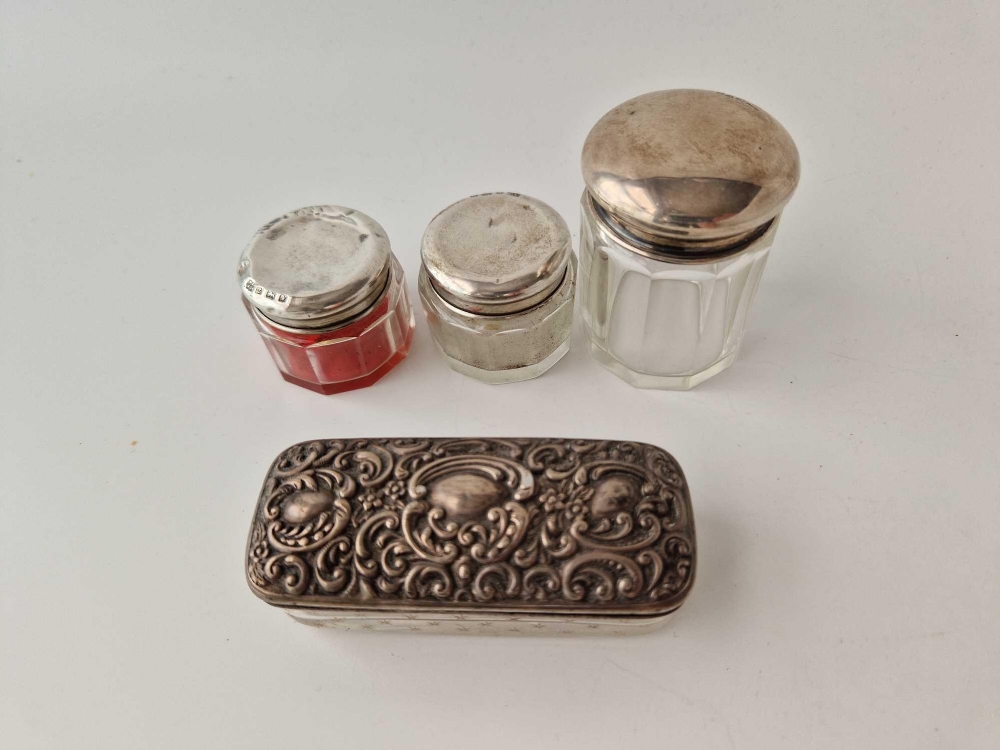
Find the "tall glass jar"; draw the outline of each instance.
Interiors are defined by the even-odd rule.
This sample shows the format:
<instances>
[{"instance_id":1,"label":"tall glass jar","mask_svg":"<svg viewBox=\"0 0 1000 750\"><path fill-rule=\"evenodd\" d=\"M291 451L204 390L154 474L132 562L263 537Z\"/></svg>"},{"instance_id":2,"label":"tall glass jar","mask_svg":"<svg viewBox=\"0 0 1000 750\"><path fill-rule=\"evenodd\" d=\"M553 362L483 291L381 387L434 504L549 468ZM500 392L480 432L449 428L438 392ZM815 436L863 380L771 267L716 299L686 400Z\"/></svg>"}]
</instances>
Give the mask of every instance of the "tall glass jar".
<instances>
[{"instance_id":1,"label":"tall glass jar","mask_svg":"<svg viewBox=\"0 0 1000 750\"><path fill-rule=\"evenodd\" d=\"M586 188L581 202L580 307L593 357L635 387L689 389L729 367L737 357L749 314L782 211L799 179L799 155L786 130L766 112L740 99L715 92L695 90L668 90L639 96L608 112L592 129L584 145L582 162Z\"/></svg>"},{"instance_id":2,"label":"tall glass jar","mask_svg":"<svg viewBox=\"0 0 1000 750\"><path fill-rule=\"evenodd\" d=\"M408 354L414 329L414 317L407 293L402 269L392 253L385 231L371 218L352 209L334 206L316 206L293 211L266 224L256 233L240 259L238 274L244 305L284 380L325 395L370 386L392 369Z\"/></svg>"}]
</instances>

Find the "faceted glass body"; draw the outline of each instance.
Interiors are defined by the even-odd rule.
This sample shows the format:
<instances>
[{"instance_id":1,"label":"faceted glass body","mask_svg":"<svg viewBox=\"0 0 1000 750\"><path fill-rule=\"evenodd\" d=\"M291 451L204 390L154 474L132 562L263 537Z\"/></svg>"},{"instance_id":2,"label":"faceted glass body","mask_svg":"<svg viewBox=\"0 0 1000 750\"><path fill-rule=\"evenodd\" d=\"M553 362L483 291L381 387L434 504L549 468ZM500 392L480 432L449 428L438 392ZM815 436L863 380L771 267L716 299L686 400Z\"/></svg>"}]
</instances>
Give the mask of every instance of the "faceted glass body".
<instances>
[{"instance_id":1,"label":"faceted glass body","mask_svg":"<svg viewBox=\"0 0 1000 750\"><path fill-rule=\"evenodd\" d=\"M572 326L574 294L576 279L576 258L571 254L563 279L554 292L542 302L524 311L501 315L487 315L466 312L446 302L434 289L425 269L421 268L418 284L421 299L434 340L451 369L484 382L497 384L526 380L543 374L569 351Z\"/></svg>"},{"instance_id":2,"label":"faceted glass body","mask_svg":"<svg viewBox=\"0 0 1000 750\"><path fill-rule=\"evenodd\" d=\"M585 192L581 204L580 277L580 307L592 354L597 361L634 386L646 388L689 389L729 367L736 358L747 324L747 320L777 227L776 219L764 234L736 253L717 259L693 262L651 257L633 248L598 219L589 195Z\"/></svg>"},{"instance_id":3,"label":"faceted glass body","mask_svg":"<svg viewBox=\"0 0 1000 750\"><path fill-rule=\"evenodd\" d=\"M414 327L412 307L407 295L403 273L397 261L393 257L389 281L376 303L365 313L333 329L315 330L289 328L273 322L245 301L249 313L283 378L287 381L323 394L332 394L364 387L375 383L404 358L410 349Z\"/></svg>"}]
</instances>

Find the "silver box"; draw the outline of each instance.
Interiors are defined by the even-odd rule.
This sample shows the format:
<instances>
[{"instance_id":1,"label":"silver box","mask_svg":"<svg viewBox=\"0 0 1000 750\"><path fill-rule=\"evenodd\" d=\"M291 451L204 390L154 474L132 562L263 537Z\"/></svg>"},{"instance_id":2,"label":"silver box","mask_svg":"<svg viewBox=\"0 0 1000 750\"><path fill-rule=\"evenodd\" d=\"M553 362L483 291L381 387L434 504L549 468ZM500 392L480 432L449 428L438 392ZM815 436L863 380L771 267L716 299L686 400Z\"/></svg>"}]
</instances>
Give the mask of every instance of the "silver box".
<instances>
[{"instance_id":1,"label":"silver box","mask_svg":"<svg viewBox=\"0 0 1000 750\"><path fill-rule=\"evenodd\" d=\"M694 582L696 545L688 485L677 462L662 449L643 443L564 439L409 438L321 440L297 444L280 454L269 470L252 521L246 557L248 583L256 595L308 624L347 629L482 633L631 633L653 629L682 604Z\"/></svg>"}]
</instances>

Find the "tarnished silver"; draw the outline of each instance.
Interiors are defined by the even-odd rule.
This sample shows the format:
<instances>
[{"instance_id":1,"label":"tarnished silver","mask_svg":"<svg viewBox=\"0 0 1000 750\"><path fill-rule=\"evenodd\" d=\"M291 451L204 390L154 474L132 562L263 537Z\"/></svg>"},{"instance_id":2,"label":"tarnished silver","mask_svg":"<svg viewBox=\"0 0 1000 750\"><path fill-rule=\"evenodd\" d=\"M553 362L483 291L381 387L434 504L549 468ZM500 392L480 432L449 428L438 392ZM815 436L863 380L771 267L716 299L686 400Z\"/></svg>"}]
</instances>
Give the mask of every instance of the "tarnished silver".
<instances>
[{"instance_id":1,"label":"tarnished silver","mask_svg":"<svg viewBox=\"0 0 1000 750\"><path fill-rule=\"evenodd\" d=\"M755 240L781 212L799 183L799 154L789 133L770 114L742 99L711 91L680 89L649 93L627 101L604 115L589 133L583 149L582 166L587 189L598 208L598 214L618 235L634 240L640 252L660 249L667 254L726 252Z\"/></svg>"},{"instance_id":2,"label":"tarnished silver","mask_svg":"<svg viewBox=\"0 0 1000 750\"><path fill-rule=\"evenodd\" d=\"M384 628L469 632L632 632L651 628L684 603L694 580L696 543L689 491L681 469L668 453L651 445L631 442L559 439L389 439L322 440L298 444L281 453L269 470L252 520L246 559L248 583L257 596L306 622L337 627Z\"/></svg>"},{"instance_id":3,"label":"tarnished silver","mask_svg":"<svg viewBox=\"0 0 1000 750\"><path fill-rule=\"evenodd\" d=\"M335 206L313 206L292 211L264 225L254 236L241 257L238 272L242 293L251 305L272 321L296 329L313 329L333 327L362 313L376 302L388 283L392 256L387 235L381 226L370 217L353 209Z\"/></svg>"},{"instance_id":4,"label":"tarnished silver","mask_svg":"<svg viewBox=\"0 0 1000 750\"><path fill-rule=\"evenodd\" d=\"M555 210L539 200L515 193L489 193L465 198L444 209L430 222L423 236L421 251L423 265L434 288L443 299L463 311L489 315L509 314L535 306L552 294L563 279L572 251L572 240L567 224Z\"/></svg>"}]
</instances>

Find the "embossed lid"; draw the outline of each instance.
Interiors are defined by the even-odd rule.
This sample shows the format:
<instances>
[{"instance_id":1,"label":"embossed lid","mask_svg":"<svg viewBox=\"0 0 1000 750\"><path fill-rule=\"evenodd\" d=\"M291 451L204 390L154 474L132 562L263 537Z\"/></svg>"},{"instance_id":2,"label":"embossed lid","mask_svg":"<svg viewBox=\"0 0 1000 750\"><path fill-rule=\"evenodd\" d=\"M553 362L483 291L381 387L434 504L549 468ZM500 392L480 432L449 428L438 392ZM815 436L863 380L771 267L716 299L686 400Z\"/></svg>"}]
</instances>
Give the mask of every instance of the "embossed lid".
<instances>
[{"instance_id":1,"label":"embossed lid","mask_svg":"<svg viewBox=\"0 0 1000 750\"><path fill-rule=\"evenodd\" d=\"M659 617L681 606L693 583L696 551L694 525L688 489L681 469L668 453L651 445L630 442L556 439L415 438L320 440L295 445L280 454L269 470L251 523L246 559L247 578L254 593L269 603L290 609L413 612L460 616L478 612L600 616Z\"/></svg>"},{"instance_id":2,"label":"embossed lid","mask_svg":"<svg viewBox=\"0 0 1000 750\"><path fill-rule=\"evenodd\" d=\"M538 304L554 292L564 276L572 249L571 235L565 221L555 210L537 199L514 193L488 193L463 199L444 209L429 224L424 234L421 249L422 260L435 290L449 303L465 311L482 314L504 314L521 311Z\"/></svg>"},{"instance_id":3,"label":"embossed lid","mask_svg":"<svg viewBox=\"0 0 1000 750\"><path fill-rule=\"evenodd\" d=\"M798 152L790 135L774 118L760 108L735 97L711 91L682 89L651 92L627 101L604 115L591 130L583 146L582 167L587 189L597 205L629 233L646 242L699 251L730 248L754 236L782 211L797 186L800 166Z\"/></svg>"},{"instance_id":4,"label":"embossed lid","mask_svg":"<svg viewBox=\"0 0 1000 750\"><path fill-rule=\"evenodd\" d=\"M390 245L384 229L371 218L353 209L334 206L313 206L292 211L264 225L254 236L242 255L237 271L243 296L265 316L280 324L295 328L325 328L335 326L365 311L377 300L387 283L391 265Z\"/></svg>"}]
</instances>

